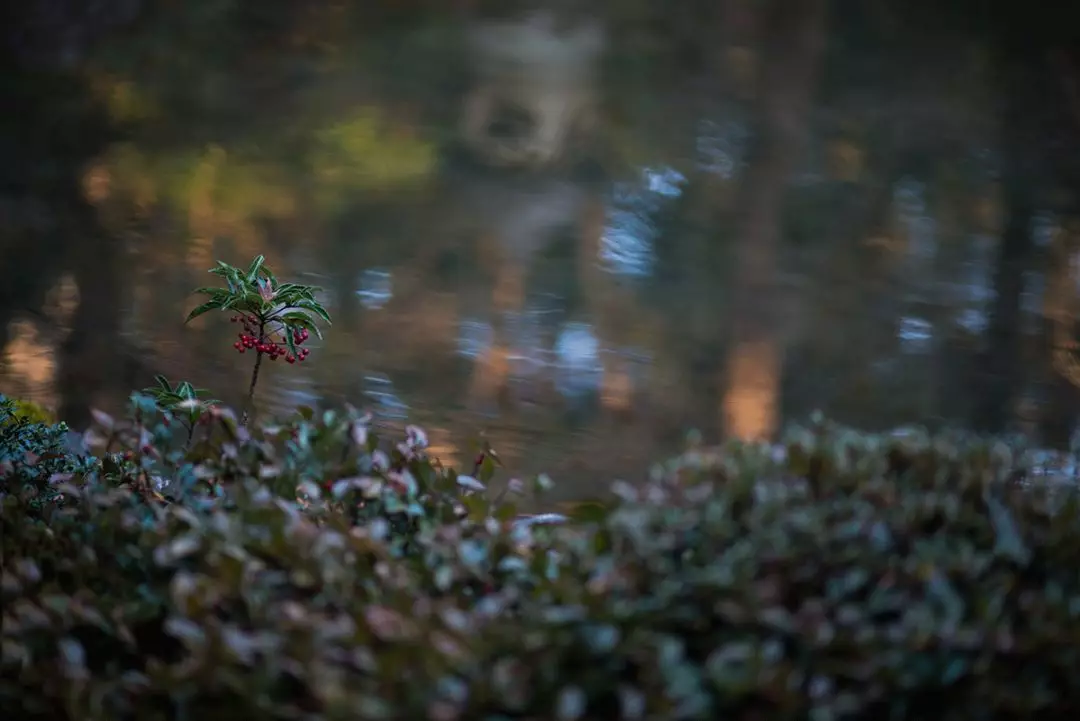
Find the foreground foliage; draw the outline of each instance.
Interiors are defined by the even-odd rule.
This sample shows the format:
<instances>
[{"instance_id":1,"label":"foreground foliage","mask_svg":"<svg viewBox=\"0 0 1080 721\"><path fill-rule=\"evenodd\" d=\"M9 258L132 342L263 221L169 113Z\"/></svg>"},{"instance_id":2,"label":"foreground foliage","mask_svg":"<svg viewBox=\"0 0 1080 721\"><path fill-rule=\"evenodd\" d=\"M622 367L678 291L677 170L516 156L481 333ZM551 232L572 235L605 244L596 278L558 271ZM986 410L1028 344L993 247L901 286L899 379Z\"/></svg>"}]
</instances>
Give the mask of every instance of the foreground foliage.
<instances>
[{"instance_id":1,"label":"foreground foliage","mask_svg":"<svg viewBox=\"0 0 1080 721\"><path fill-rule=\"evenodd\" d=\"M581 507L565 519L520 516L512 493L491 497L491 459L478 459L476 476L460 476L426 456L423 432L411 427L395 445L379 444L367 418L354 412L301 412L280 422L243 425L229 410L209 404L193 432L146 397L134 396L128 419L96 415L91 460L58 456L42 483L41 457L6 448L3 493L3 673L0 702L20 719L766 719L777 718L994 719L1063 718L1080 710L1080 506L1075 493L1021 485L1026 470L1018 450L999 442L913 433L866 437L821 423L792 433L781 448L736 445L689 452L657 468L645 486L617 485L610 505Z\"/></svg>"}]
</instances>

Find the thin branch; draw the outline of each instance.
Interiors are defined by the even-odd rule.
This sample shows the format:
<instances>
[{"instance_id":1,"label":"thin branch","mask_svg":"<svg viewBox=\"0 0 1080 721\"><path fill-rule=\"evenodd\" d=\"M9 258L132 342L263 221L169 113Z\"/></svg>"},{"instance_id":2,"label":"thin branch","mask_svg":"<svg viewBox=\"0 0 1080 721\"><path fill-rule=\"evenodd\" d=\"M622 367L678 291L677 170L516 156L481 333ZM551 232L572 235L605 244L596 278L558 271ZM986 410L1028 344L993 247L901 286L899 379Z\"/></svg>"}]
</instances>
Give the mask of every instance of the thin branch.
<instances>
[{"instance_id":1,"label":"thin branch","mask_svg":"<svg viewBox=\"0 0 1080 721\"><path fill-rule=\"evenodd\" d=\"M256 351L256 361L254 365L246 401L244 410L241 420L241 425L246 425L251 411L253 407L253 398L259 374L263 353ZM260 321L259 334L260 342L265 336L266 320Z\"/></svg>"}]
</instances>

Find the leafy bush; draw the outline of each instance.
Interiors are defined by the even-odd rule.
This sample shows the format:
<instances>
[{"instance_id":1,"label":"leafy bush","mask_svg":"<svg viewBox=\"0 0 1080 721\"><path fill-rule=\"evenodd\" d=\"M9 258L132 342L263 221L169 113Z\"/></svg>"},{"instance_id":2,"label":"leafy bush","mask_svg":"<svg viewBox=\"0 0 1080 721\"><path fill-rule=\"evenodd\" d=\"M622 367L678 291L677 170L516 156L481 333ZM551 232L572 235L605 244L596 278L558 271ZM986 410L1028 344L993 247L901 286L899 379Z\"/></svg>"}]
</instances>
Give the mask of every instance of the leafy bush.
<instances>
[{"instance_id":1,"label":"leafy bush","mask_svg":"<svg viewBox=\"0 0 1080 721\"><path fill-rule=\"evenodd\" d=\"M0 473L5 493L23 494L28 504L36 511L44 501L56 500L57 493L48 481L59 474L84 474L94 467L94 459L78 455L68 445L69 429L64 423L52 423L50 414L35 404L9 398L0 393Z\"/></svg>"},{"instance_id":2,"label":"leafy bush","mask_svg":"<svg viewBox=\"0 0 1080 721\"><path fill-rule=\"evenodd\" d=\"M781 448L738 445L692 451L657 468L647 484L618 486L611 505L582 508L568 519L520 516L508 497L491 500L481 478L459 476L426 455L423 433L413 427L394 445L379 444L367 418L353 411L301 411L291 418L243 425L229 409L210 405L192 438L148 397L134 396L126 419L98 415L90 440L102 463L51 479L64 498L44 523L33 521L28 496L6 484L3 493L3 672L0 701L20 719L755 719L788 718L996 719L1063 718L1080 708L1080 507L1075 495L1017 483L1026 472L1018 451L996 441L920 434L864 436L822 424L791 433Z\"/></svg>"},{"instance_id":3,"label":"leafy bush","mask_svg":"<svg viewBox=\"0 0 1080 721\"><path fill-rule=\"evenodd\" d=\"M368 417L354 411L300 409L292 417L249 424L190 384L159 377L118 420L99 412L85 438L93 457L71 451L66 426L34 421L0 396L3 621L0 701L14 718L46 721L74 719L484 719L994 719L1063 718L1080 710L1080 497L1039 479L1028 455L1000 441L912 432L867 437L816 420L777 447L734 444L706 451L695 449L657 468L646 485L615 485L613 503L583 505L564 515L521 516L514 504L520 483L492 499L486 488L499 457L486 447L466 477L427 456L424 432L411 426L396 444L379 444ZM246 406L251 406L262 357L304 360L309 332L330 320L311 287L279 282L257 257L246 271L220 262L214 270L228 287L200 289L211 298L188 317L220 308L245 325L236 350L256 352Z\"/></svg>"},{"instance_id":4,"label":"leafy bush","mask_svg":"<svg viewBox=\"0 0 1080 721\"><path fill-rule=\"evenodd\" d=\"M56 420L52 413L39 404L24 400L7 398L4 402L4 418L0 423L4 424L22 419L32 422L47 424L55 424Z\"/></svg>"}]
</instances>

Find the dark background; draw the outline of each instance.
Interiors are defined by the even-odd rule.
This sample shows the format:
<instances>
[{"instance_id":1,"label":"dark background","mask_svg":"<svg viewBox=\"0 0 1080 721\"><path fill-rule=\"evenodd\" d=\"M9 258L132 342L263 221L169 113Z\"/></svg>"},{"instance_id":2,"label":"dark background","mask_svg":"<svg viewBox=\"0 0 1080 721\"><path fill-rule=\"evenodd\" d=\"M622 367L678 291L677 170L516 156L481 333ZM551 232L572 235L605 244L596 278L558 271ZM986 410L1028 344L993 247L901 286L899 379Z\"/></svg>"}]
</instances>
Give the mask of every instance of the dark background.
<instances>
[{"instance_id":1,"label":"dark background","mask_svg":"<svg viewBox=\"0 0 1080 721\"><path fill-rule=\"evenodd\" d=\"M273 368L258 398L264 411L313 402L367 404L388 424L407 417L427 427L438 454L459 463L478 434L487 434L515 473L542 468L582 489L620 474L633 477L695 427L711 440L726 434L760 438L816 409L843 421L872 429L913 422L1025 434L1045 446L1065 447L1077 421L1080 356L1075 348L1080 253L1080 3L877 0L720 0L506 3L379 0L192 0L181 2L42 0L4 10L3 130L0 134L0 390L50 406L77 428L86 424L90 406L115 408L159 371L238 401L252 360L232 350L234 327L217 316L184 327L192 289L217 257L239 265L262 252L276 273L321 285L336 324L303 367ZM507 77L541 106L592 119L561 140L555 161L497 163L463 141L459 120L484 82ZM475 29L487 21L519 22L535 9L547 10L558 38L592 24L607 38L592 72L555 73L557 49L516 62L475 58ZM492 134L513 138L536 128L537 118L515 106L490 125Z\"/></svg>"}]
</instances>

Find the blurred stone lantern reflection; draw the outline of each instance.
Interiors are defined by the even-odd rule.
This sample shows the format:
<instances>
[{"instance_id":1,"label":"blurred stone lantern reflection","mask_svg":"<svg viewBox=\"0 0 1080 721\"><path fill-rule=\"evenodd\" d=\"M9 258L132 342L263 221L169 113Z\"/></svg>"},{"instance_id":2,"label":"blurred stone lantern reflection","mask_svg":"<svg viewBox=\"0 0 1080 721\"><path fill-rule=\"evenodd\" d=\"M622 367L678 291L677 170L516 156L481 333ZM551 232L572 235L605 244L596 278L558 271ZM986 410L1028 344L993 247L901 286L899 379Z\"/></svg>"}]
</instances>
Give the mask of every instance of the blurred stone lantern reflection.
<instances>
[{"instance_id":1,"label":"blurred stone lantern reflection","mask_svg":"<svg viewBox=\"0 0 1080 721\"><path fill-rule=\"evenodd\" d=\"M546 167L562 158L571 141L595 125L598 65L605 43L603 26L594 18L568 20L549 10L538 10L514 19L482 19L471 21L467 33L467 45L473 81L465 97L460 128L463 144L482 162L497 167Z\"/></svg>"}]
</instances>

